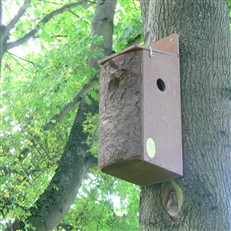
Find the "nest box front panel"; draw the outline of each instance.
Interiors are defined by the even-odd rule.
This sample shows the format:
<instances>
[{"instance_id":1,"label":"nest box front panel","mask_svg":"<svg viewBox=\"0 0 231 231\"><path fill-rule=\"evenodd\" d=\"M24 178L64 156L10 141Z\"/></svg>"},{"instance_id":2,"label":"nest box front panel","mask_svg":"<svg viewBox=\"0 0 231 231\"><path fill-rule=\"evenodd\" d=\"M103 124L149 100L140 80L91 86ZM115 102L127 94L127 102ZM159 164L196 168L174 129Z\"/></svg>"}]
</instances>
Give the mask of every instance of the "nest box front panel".
<instances>
[{"instance_id":1,"label":"nest box front panel","mask_svg":"<svg viewBox=\"0 0 231 231\"><path fill-rule=\"evenodd\" d=\"M99 165L101 169L107 171L106 165L114 168L117 166L112 166L113 163L121 163L121 167L123 165L122 161L135 159L140 157L142 153L142 149L141 108L141 89L140 85L141 81L140 75L141 69L141 60L140 51L137 50L114 57L105 63L101 69L100 86L100 106L99 104L100 117L99 140L100 140L99 155ZM113 171L113 169L109 169L108 171ZM116 170L118 176L118 171L122 170Z\"/></svg>"},{"instance_id":2,"label":"nest box front panel","mask_svg":"<svg viewBox=\"0 0 231 231\"><path fill-rule=\"evenodd\" d=\"M179 60L178 55L158 52L154 52L154 57L150 57L149 52L144 50L143 55L144 60L143 63L142 94L142 112L143 126L144 160L173 173L171 177L176 177L176 175L182 175L182 159L181 116L180 89Z\"/></svg>"}]
</instances>

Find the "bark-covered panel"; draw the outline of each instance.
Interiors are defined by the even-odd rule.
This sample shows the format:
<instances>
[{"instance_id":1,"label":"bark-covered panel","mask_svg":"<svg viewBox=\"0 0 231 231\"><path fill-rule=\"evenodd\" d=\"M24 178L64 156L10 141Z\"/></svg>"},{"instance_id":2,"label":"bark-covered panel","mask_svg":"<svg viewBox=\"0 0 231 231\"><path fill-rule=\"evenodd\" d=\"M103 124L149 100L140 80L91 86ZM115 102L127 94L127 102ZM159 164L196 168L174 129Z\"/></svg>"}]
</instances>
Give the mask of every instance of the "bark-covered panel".
<instances>
[{"instance_id":1,"label":"bark-covered panel","mask_svg":"<svg viewBox=\"0 0 231 231\"><path fill-rule=\"evenodd\" d=\"M141 57L139 51L134 51L116 57L105 63L101 70L100 87L100 125L99 140L100 144L99 155L99 164L101 167L117 160L123 160L132 158L141 154L142 150L141 112L140 104L141 92Z\"/></svg>"}]
</instances>

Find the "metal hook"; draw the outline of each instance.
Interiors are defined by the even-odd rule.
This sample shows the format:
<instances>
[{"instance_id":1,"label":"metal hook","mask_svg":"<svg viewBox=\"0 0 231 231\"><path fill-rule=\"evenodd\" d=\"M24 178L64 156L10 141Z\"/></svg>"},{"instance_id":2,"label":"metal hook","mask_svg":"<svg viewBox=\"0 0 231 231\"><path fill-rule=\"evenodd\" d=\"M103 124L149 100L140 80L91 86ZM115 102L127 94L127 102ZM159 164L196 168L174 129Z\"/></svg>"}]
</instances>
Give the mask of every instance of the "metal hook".
<instances>
[{"instance_id":1,"label":"metal hook","mask_svg":"<svg viewBox=\"0 0 231 231\"><path fill-rule=\"evenodd\" d=\"M149 54L152 59L155 55L154 52L154 48L153 50L151 46L150 49L150 53Z\"/></svg>"}]
</instances>

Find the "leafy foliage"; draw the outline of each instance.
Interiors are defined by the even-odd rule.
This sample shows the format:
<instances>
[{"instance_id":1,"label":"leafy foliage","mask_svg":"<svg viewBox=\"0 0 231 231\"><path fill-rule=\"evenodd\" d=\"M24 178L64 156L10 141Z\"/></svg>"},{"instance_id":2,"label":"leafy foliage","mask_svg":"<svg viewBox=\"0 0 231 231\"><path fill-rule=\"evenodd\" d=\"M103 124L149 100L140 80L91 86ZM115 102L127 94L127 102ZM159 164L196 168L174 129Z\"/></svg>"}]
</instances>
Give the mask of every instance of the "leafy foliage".
<instances>
[{"instance_id":1,"label":"leafy foliage","mask_svg":"<svg viewBox=\"0 0 231 231\"><path fill-rule=\"evenodd\" d=\"M3 60L1 86L1 112L0 181L0 227L4 228L6 224L16 219L23 220L29 216L29 209L43 192L46 188L53 175L66 143L78 105L74 107L72 111L59 121L53 119L54 115L59 114L65 104L72 101L73 96L80 91L85 84L89 81L94 72L87 64L89 57L99 59L103 57L102 50L90 51L90 45L94 40L94 44L100 43L102 39L98 37L91 38L90 34L92 17L94 12L95 3L90 1L54 17L47 24L41 25L33 40L6 53ZM138 206L139 188L135 186L101 174L98 169L94 167L88 174L77 197L68 214L56 230L138 230L137 210ZM141 19L138 1L121 1L118 4L115 21L114 50L120 50L141 33ZM33 0L31 4L10 35L10 41L14 41L21 37L36 26L45 15L71 2L67 0L43 1ZM89 146L89 152L97 157L98 147L97 140L98 116L89 114L84 125L84 131L89 135L86 141ZM8 0L3 2L3 9L4 15L3 20L6 25L14 15L23 1L14 1ZM98 100L98 83L90 90L89 95ZM49 122L54 123L53 127L48 129L44 126Z\"/></svg>"},{"instance_id":2,"label":"leafy foliage","mask_svg":"<svg viewBox=\"0 0 231 231\"><path fill-rule=\"evenodd\" d=\"M117 13L115 16L115 22L116 26L115 27L114 44L114 48L117 52L118 51L129 45L138 37L142 37L142 28L141 13L139 9L139 3L136 1L122 1L118 3L117 8Z\"/></svg>"},{"instance_id":3,"label":"leafy foliage","mask_svg":"<svg viewBox=\"0 0 231 231\"><path fill-rule=\"evenodd\" d=\"M73 204L69 213L64 219L64 220L57 229L59 230L60 227L64 228L64 224L70 227L75 230L119 230L138 230L138 220L136 219L137 215L138 201L139 188L138 187L102 174L98 170L94 169L88 175L82 186L81 191L77 196L81 202L80 204L78 200Z\"/></svg>"}]
</instances>

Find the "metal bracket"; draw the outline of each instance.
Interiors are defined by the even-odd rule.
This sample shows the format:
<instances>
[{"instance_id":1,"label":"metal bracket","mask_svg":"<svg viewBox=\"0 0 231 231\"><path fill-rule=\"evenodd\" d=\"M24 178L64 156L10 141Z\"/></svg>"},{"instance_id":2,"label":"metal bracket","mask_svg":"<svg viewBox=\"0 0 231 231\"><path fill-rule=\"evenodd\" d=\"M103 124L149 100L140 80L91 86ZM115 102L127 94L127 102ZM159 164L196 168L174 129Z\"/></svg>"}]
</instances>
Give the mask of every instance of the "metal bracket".
<instances>
[{"instance_id":1,"label":"metal bracket","mask_svg":"<svg viewBox=\"0 0 231 231\"><path fill-rule=\"evenodd\" d=\"M148 49L150 50L149 54L152 59L155 55L155 52L153 48L151 47Z\"/></svg>"}]
</instances>

